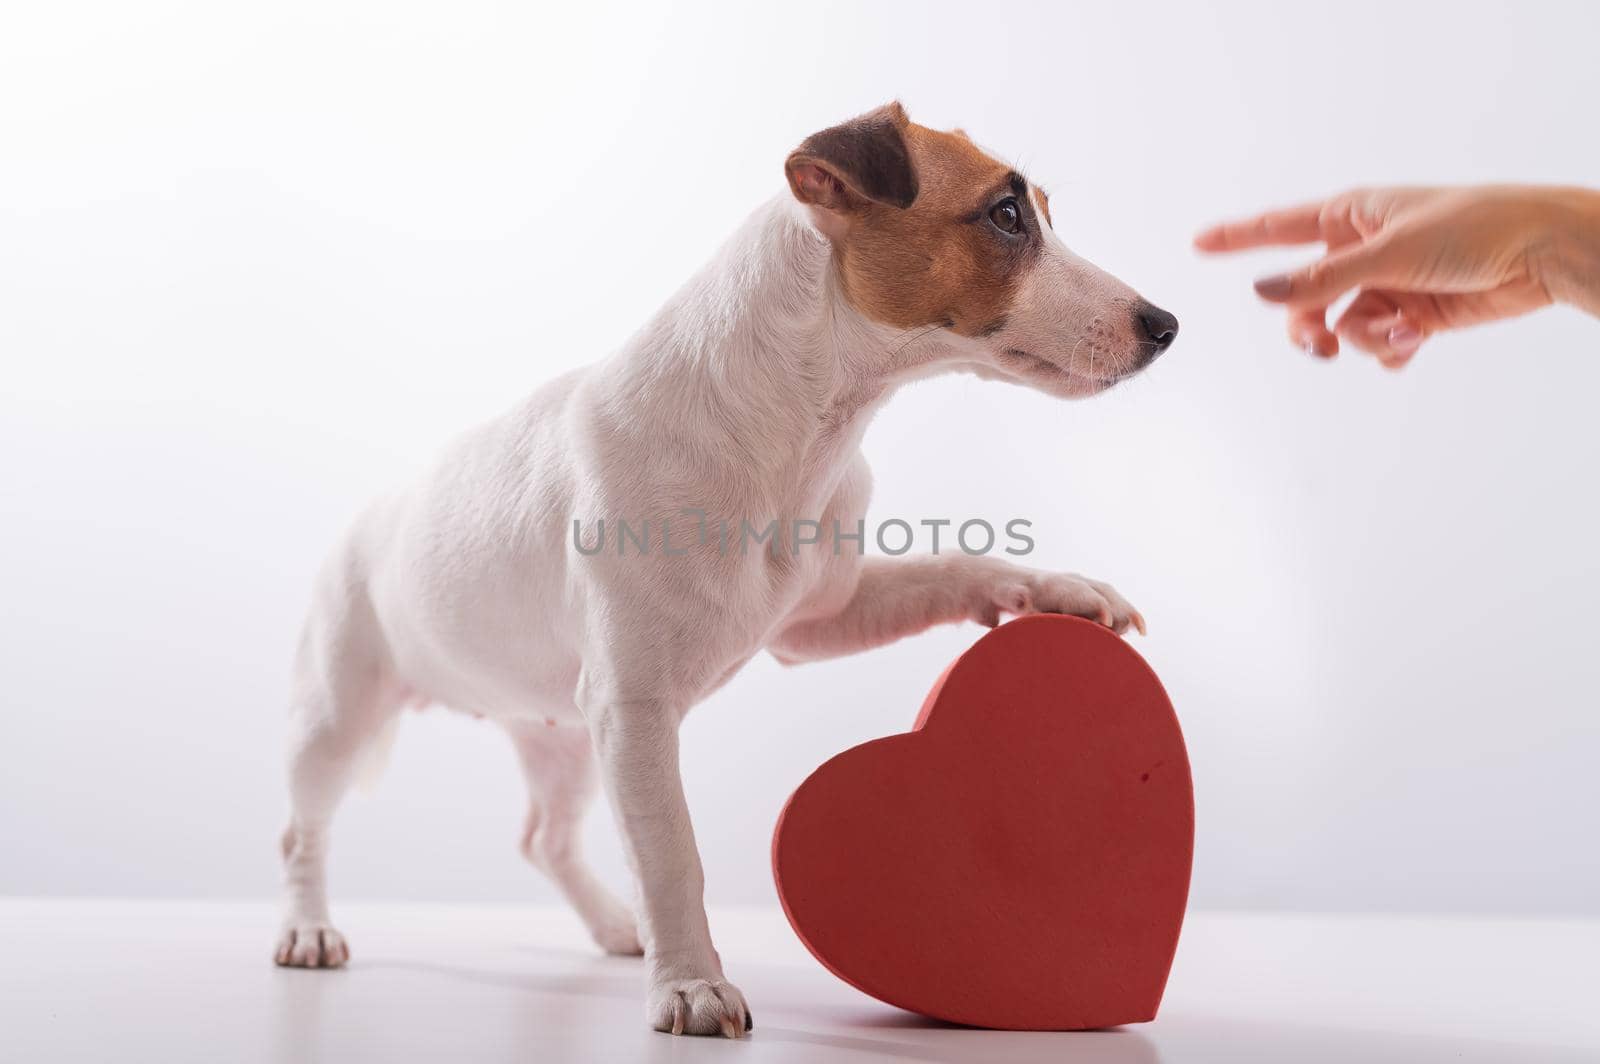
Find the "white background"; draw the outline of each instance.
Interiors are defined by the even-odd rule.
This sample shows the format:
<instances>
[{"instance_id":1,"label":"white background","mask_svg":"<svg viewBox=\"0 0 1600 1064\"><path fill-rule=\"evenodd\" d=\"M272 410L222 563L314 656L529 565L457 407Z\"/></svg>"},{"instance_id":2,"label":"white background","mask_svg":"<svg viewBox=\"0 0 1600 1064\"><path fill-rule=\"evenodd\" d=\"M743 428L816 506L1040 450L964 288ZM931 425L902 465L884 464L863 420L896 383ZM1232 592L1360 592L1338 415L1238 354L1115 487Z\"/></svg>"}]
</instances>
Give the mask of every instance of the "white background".
<instances>
[{"instance_id":1,"label":"white background","mask_svg":"<svg viewBox=\"0 0 1600 1064\"><path fill-rule=\"evenodd\" d=\"M264 896L275 890L286 667L318 558L366 497L415 471L450 434L496 413L543 380L612 349L781 181L782 157L808 133L898 96L923 124L963 127L1046 185L1066 241L1181 316L1182 338L1149 376L1079 405L960 377L909 388L879 417L866 442L879 487L874 515L1034 519L1039 563L1110 578L1151 618L1142 651L1167 682L1192 748L1200 820L1193 897L1198 906L1600 913L1600 666L1596 666L1600 325L1565 309L1431 343L1408 372L1391 376L1359 356L1319 365L1292 348L1248 281L1299 253L1207 262L1189 251L1190 233L1212 219L1367 182L1600 181L1593 4L852 4L675 6L144 3L11 5L0 28L0 894ZM937 671L979 633L945 629L857 658L787 672L762 658L686 723L684 766L713 901L769 900L768 835L783 798L814 765L847 745L907 727ZM335 830L334 895L476 900L554 897L514 852L524 799L509 747L492 727L437 710L408 719L379 794L348 803ZM596 861L618 883L623 869L605 814L589 824Z\"/></svg>"}]
</instances>

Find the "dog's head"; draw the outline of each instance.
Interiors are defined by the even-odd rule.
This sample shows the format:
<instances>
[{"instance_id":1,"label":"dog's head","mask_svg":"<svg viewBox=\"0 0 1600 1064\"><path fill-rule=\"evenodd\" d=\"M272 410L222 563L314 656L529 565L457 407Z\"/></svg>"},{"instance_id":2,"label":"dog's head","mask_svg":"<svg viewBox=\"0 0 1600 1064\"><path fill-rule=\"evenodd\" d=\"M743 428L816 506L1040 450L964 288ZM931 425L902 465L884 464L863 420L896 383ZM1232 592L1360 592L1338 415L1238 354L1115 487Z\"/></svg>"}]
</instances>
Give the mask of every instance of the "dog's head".
<instances>
[{"instance_id":1,"label":"dog's head","mask_svg":"<svg viewBox=\"0 0 1600 1064\"><path fill-rule=\"evenodd\" d=\"M1176 338L1178 319L1145 300L1120 281L1070 252L1053 230L1046 193L977 147L963 132L938 132L911 122L899 102L811 136L787 158L786 172L791 189L832 244L845 297L866 317L900 329L941 328L963 339L955 344L959 357L986 375L1001 376L1053 394L1077 397L1101 391L1149 366Z\"/></svg>"}]
</instances>

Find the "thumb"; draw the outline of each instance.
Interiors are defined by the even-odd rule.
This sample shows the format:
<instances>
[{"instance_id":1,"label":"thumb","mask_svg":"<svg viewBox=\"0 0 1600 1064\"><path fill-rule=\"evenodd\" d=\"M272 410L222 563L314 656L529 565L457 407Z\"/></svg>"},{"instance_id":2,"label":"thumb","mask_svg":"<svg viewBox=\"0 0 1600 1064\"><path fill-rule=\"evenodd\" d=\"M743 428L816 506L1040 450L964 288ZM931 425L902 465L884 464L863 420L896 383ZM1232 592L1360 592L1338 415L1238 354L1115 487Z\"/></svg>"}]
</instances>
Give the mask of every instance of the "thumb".
<instances>
[{"instance_id":1,"label":"thumb","mask_svg":"<svg viewBox=\"0 0 1600 1064\"><path fill-rule=\"evenodd\" d=\"M1392 246L1383 241L1374 241L1332 252L1321 259L1295 271L1259 278L1254 285L1257 294L1267 301L1295 306L1326 307L1353 288L1370 283L1383 283L1393 258Z\"/></svg>"}]
</instances>

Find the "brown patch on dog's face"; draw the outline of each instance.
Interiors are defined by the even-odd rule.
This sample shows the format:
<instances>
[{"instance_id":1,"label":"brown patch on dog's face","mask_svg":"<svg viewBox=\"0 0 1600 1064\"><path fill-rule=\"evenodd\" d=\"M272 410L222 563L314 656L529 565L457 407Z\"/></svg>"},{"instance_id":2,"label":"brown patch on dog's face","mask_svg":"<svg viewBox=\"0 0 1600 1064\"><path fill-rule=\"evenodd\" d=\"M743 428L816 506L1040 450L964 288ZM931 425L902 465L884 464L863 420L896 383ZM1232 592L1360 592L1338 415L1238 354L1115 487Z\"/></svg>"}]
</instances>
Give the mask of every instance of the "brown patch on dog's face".
<instances>
[{"instance_id":1,"label":"brown patch on dog's face","mask_svg":"<svg viewBox=\"0 0 1600 1064\"><path fill-rule=\"evenodd\" d=\"M1052 229L1047 196L1005 164L984 153L963 132L939 132L911 122L898 102L809 137L786 161L786 174L795 197L811 208L811 218L831 242L835 267L846 300L866 317L899 329L942 329L952 333L946 359L985 375L994 375L1063 396L1091 395L1141 370L1166 348L1176 333L1176 320L1145 302L1132 289L1070 252Z\"/></svg>"},{"instance_id":2,"label":"brown patch on dog's face","mask_svg":"<svg viewBox=\"0 0 1600 1064\"><path fill-rule=\"evenodd\" d=\"M1040 225L1024 180L1003 163L983 153L964 133L935 131L909 121L897 103L810 138L789 160L790 182L800 200L843 216L832 236L846 298L869 318L900 328L943 325L962 335L979 336L995 330L1003 322L1025 269L1041 250ZM885 173L883 169L903 160L905 173ZM911 201L898 194L913 189Z\"/></svg>"}]
</instances>

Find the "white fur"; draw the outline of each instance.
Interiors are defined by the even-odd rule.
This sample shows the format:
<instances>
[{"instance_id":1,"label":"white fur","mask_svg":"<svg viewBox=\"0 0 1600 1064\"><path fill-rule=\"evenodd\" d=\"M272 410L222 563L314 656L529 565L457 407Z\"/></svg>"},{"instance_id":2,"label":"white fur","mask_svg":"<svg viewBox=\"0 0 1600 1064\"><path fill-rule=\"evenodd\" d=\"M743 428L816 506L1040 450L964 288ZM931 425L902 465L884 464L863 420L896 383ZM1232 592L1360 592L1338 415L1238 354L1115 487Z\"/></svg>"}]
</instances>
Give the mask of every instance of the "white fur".
<instances>
[{"instance_id":1,"label":"white fur","mask_svg":"<svg viewBox=\"0 0 1600 1064\"><path fill-rule=\"evenodd\" d=\"M1051 610L1093 617L1120 630L1143 621L1111 587L1075 576L1038 574L990 557L950 556L890 559L816 547L778 553L692 548L686 556L580 554L572 542L574 518L591 534L596 519L671 519L675 544L690 543L694 519L675 516L687 507L708 510L711 520L839 519L847 529L865 512L871 482L858 446L871 414L901 382L947 367L981 371L1072 395L1100 389L1132 358L1132 345L1106 325L1133 294L1066 251L1052 235L1002 334L979 342L944 330L901 332L870 322L841 299L827 241L806 211L785 195L760 208L710 263L613 357L549 383L507 414L459 439L416 488L373 505L334 553L320 579L295 668L290 763L292 818L284 839L288 913L276 955L280 964L340 965L349 951L330 923L323 875L328 825L338 799L405 704L431 700L486 717L510 732L527 772L531 800L523 851L554 879L607 951L645 953L649 968L648 1021L657 1028L738 1036L749 1015L739 990L725 981L702 908L702 874L678 771L677 729L684 714L764 648L786 663L850 653L946 622L998 623L1001 614ZM596 777L594 754L640 889L639 921L591 875L577 850L577 826ZM1036 364L1012 365L1003 352L1025 346Z\"/></svg>"}]
</instances>

